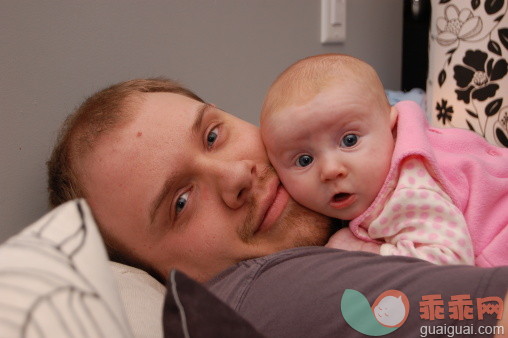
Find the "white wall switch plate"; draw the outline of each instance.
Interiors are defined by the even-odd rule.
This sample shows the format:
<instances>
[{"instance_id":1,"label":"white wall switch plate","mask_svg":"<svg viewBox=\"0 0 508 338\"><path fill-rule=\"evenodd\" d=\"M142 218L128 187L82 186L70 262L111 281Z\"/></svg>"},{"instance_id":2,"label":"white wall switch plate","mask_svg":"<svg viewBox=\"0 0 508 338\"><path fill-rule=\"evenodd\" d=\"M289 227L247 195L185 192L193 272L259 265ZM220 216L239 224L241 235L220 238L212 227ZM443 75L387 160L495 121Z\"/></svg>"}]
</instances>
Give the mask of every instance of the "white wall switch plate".
<instances>
[{"instance_id":1,"label":"white wall switch plate","mask_svg":"<svg viewBox=\"0 0 508 338\"><path fill-rule=\"evenodd\" d=\"M321 0L321 43L326 44L341 43L345 42L346 36L346 0Z\"/></svg>"}]
</instances>

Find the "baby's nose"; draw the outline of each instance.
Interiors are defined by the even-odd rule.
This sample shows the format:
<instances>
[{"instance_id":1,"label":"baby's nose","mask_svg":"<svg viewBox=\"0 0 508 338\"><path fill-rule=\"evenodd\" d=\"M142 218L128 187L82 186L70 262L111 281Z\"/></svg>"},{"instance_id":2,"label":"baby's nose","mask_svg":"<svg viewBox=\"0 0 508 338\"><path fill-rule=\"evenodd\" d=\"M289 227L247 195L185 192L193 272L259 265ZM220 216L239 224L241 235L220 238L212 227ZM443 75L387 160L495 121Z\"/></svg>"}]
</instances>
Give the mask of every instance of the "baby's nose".
<instances>
[{"instance_id":1,"label":"baby's nose","mask_svg":"<svg viewBox=\"0 0 508 338\"><path fill-rule=\"evenodd\" d=\"M320 178L322 182L324 182L339 179L337 178L343 177L347 175L347 168L343 165L341 161L335 158L328 158L326 159L322 159L320 165Z\"/></svg>"}]
</instances>

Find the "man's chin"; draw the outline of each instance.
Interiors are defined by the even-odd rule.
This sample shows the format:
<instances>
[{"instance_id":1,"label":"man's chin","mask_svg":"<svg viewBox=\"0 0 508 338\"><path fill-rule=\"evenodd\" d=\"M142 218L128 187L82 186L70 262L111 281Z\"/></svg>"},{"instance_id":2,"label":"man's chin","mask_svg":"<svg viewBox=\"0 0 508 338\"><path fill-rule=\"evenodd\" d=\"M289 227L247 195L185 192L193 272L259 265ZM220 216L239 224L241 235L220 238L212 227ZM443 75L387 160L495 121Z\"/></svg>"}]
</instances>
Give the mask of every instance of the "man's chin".
<instances>
[{"instance_id":1,"label":"man's chin","mask_svg":"<svg viewBox=\"0 0 508 338\"><path fill-rule=\"evenodd\" d=\"M281 221L281 226L288 234L290 233L294 240L293 243L293 247L308 246L320 246L325 245L330 237L336 229L335 224L331 218L318 213L304 207L291 199L288 203L288 207L285 212Z\"/></svg>"}]
</instances>

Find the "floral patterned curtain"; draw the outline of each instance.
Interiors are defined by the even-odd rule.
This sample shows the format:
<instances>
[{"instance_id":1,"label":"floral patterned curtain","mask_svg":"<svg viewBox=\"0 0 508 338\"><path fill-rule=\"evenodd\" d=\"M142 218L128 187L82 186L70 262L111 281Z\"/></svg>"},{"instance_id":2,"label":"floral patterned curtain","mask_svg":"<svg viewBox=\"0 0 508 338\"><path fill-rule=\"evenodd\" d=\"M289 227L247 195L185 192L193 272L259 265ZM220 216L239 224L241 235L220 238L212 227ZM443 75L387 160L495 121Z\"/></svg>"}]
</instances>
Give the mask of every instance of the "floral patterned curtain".
<instances>
[{"instance_id":1,"label":"floral patterned curtain","mask_svg":"<svg viewBox=\"0 0 508 338\"><path fill-rule=\"evenodd\" d=\"M507 61L508 49L508 31L507 2L503 0L432 0L432 13L429 40L429 70L427 82L427 107L432 117L433 125L439 127L452 127L469 129L483 136L492 144L503 147L508 147L508 65Z\"/></svg>"}]
</instances>

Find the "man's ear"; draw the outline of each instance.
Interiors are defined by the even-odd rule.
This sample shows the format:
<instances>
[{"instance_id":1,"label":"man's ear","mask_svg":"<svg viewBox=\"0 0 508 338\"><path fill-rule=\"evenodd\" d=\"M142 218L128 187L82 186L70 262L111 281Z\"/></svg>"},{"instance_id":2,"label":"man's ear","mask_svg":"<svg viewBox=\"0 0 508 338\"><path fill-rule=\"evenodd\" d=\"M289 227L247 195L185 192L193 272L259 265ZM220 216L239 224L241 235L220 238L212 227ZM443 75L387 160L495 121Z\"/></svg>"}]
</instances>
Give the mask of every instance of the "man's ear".
<instances>
[{"instance_id":1,"label":"man's ear","mask_svg":"<svg viewBox=\"0 0 508 338\"><path fill-rule=\"evenodd\" d=\"M394 129L396 126L397 119L398 115L398 110L394 107L396 106L392 106L390 110L390 126L392 131L394 131Z\"/></svg>"}]
</instances>

